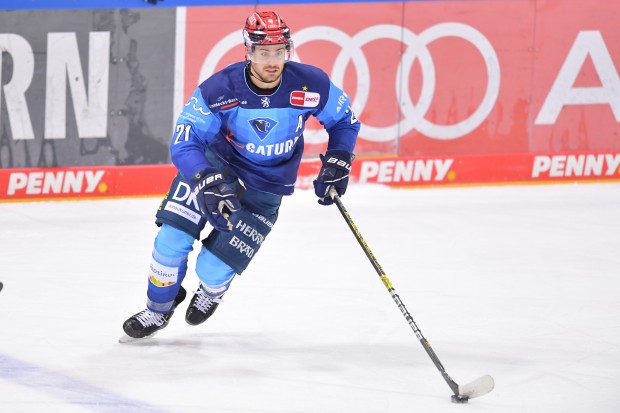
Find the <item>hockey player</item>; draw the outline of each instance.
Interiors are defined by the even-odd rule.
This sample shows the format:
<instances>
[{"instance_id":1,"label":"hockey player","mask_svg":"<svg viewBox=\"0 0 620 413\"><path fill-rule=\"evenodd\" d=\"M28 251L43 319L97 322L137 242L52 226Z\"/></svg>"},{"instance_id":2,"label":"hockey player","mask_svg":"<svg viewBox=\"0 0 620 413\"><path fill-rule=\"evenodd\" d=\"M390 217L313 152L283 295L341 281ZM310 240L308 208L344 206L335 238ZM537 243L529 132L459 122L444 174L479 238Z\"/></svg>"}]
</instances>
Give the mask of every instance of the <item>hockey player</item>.
<instances>
[{"instance_id":1,"label":"hockey player","mask_svg":"<svg viewBox=\"0 0 620 413\"><path fill-rule=\"evenodd\" d=\"M126 320L122 328L130 338L145 338L165 327L178 304L184 300L186 293L181 284L186 274L188 256L206 223L214 228L202 243L195 267L200 283L186 311L186 322L192 325L201 324L212 315L236 275L244 271L275 224L282 197L292 194L304 148L303 129L310 116L316 117L326 129L329 139L325 156L321 156L323 166L313 184L321 205L330 205L334 200L327 195L332 186L340 196L345 193L355 144L360 124L351 110L349 97L331 82L323 71L313 66L290 61L293 54L293 44L287 24L274 12L255 12L246 19L244 31L245 61L232 64L201 83L188 101L178 119L170 147L172 161L179 172L155 216L160 229L155 239L148 279L147 308Z\"/></svg>"}]
</instances>

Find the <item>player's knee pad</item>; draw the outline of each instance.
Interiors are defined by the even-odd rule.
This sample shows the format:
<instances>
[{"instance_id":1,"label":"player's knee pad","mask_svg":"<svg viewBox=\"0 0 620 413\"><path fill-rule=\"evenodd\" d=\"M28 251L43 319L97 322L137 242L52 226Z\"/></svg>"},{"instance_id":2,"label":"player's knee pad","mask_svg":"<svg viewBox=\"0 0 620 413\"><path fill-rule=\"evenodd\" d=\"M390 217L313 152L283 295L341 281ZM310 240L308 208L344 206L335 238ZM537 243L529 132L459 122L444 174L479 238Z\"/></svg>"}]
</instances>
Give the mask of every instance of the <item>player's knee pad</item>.
<instances>
[{"instance_id":1,"label":"player's knee pad","mask_svg":"<svg viewBox=\"0 0 620 413\"><path fill-rule=\"evenodd\" d=\"M165 312L169 310L187 271L187 264L188 256L193 248L194 237L184 232L169 225L163 224L155 240L154 247L149 268L149 279L147 295L148 298L147 305L151 310Z\"/></svg>"},{"instance_id":2,"label":"player's knee pad","mask_svg":"<svg viewBox=\"0 0 620 413\"><path fill-rule=\"evenodd\" d=\"M204 246L214 255L232 268L236 273L241 274L246 268L259 249L267 235L269 234L276 220L276 215L275 213L268 217L253 213L244 208L232 214L230 220L233 225L233 229L229 232L212 231L207 238L203 242Z\"/></svg>"}]
</instances>

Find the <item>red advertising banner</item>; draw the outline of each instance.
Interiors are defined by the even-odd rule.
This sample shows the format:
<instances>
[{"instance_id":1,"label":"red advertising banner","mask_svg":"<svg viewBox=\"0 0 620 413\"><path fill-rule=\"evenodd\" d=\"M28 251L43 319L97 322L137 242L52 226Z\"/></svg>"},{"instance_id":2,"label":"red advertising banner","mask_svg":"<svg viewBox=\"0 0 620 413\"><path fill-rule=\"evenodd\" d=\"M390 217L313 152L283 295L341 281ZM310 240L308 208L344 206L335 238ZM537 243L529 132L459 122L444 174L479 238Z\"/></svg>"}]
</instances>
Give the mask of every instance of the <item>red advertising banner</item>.
<instances>
[{"instance_id":1,"label":"red advertising banner","mask_svg":"<svg viewBox=\"0 0 620 413\"><path fill-rule=\"evenodd\" d=\"M392 154L402 156L424 156L460 154L524 153L539 151L603 150L620 148L620 82L617 69L620 65L620 29L614 20L600 17L620 15L620 2L563 0L506 0L501 2L466 1L370 3L316 4L309 8L296 5L278 5L277 10L292 28L297 60L321 67L352 96L354 110L363 124L356 152L360 154ZM186 98L199 82L226 65L243 58L241 27L245 17L255 9L244 6L187 8L186 64L185 93ZM306 134L309 155L316 155L327 139L317 126Z\"/></svg>"},{"instance_id":2,"label":"red advertising banner","mask_svg":"<svg viewBox=\"0 0 620 413\"><path fill-rule=\"evenodd\" d=\"M538 2L536 25L535 58L532 75L530 118L532 125L529 147L530 152L546 151L557 152L620 149L620 28L614 16L620 16L620 1L586 1L573 0L555 1L547 0Z\"/></svg>"},{"instance_id":3,"label":"red advertising banner","mask_svg":"<svg viewBox=\"0 0 620 413\"><path fill-rule=\"evenodd\" d=\"M352 163L351 179L354 184L380 184L397 187L533 182L616 181L620 181L620 151L596 152L544 153L534 154L488 154L414 157L360 157ZM148 166L17 169L0 169L0 200L64 199L139 196L163 196L177 172L173 165ZM296 189L310 189L322 165L317 159L303 161L300 167Z\"/></svg>"},{"instance_id":4,"label":"red advertising banner","mask_svg":"<svg viewBox=\"0 0 620 413\"><path fill-rule=\"evenodd\" d=\"M0 200L68 199L79 198L117 197L136 196L164 195L168 189L177 172L173 165L152 165L148 166L94 167L42 168L18 169L0 169Z\"/></svg>"},{"instance_id":5,"label":"red advertising banner","mask_svg":"<svg viewBox=\"0 0 620 413\"><path fill-rule=\"evenodd\" d=\"M366 157L358 159L352 164L351 180L358 184L374 183L397 187L503 183L552 183L582 181L620 181L620 151L608 151L606 152L585 152L530 154L486 154L422 157ZM301 163L298 188L312 188L312 180L316 178L321 164L315 161Z\"/></svg>"},{"instance_id":6,"label":"red advertising banner","mask_svg":"<svg viewBox=\"0 0 620 413\"><path fill-rule=\"evenodd\" d=\"M614 16L620 16L620 2L601 0L472 0L444 1L378 2L264 6L278 11L292 29L296 60L320 67L351 96L353 109L362 123L352 174L354 182L404 186L605 180L620 180L620 28ZM146 84L136 71L135 56L148 60L153 56L137 54L135 37L141 33L139 44L151 41L142 29L165 17L170 22L172 13L159 16L144 13L140 26L131 27L127 65L112 65L115 74L108 83L114 87L107 92L111 100L123 101L102 114L110 127L101 139L74 134L75 124L91 129L89 122L46 116L32 122L34 132L15 138L16 131L31 130L15 120L29 113L18 108L29 106L34 117L47 112L38 89L29 90L28 79L17 76L1 88L6 108L0 114L4 130L0 146L0 200L145 195L163 195L176 172L173 166L123 166L132 164L164 162L168 132L155 135L144 119L156 119L163 129L169 130L169 110L145 110ZM256 10L254 6L185 7L177 10L176 46L185 48L177 51L176 73L183 73L182 100L186 100L201 81L227 65L244 59L241 30L246 17ZM309 188L320 166L316 156L325 150L327 136L318 123L308 122L304 136L306 149L297 187ZM105 26L83 27L84 36L65 36L35 25L30 37L70 45L76 56L86 55L84 47L74 47L76 38L113 44ZM16 42L15 32L0 36L17 68L26 63L30 43ZM92 161L76 166L94 155L111 158L118 166L95 167ZM65 139L47 132L53 125L73 128ZM49 108L65 108L65 86L57 94L64 97ZM17 20L5 19L9 29L19 33ZM128 71L135 74L122 83L115 78ZM65 79L65 66L58 64L54 73ZM172 59L171 41L167 36L169 47L161 50ZM164 82L166 93L172 94L173 84ZM127 85L129 81L136 89L127 96ZM89 99L80 99L82 106L90 107ZM75 70L84 63L75 58ZM106 63L109 55L98 50ZM109 15L121 19L122 12Z\"/></svg>"},{"instance_id":7,"label":"red advertising banner","mask_svg":"<svg viewBox=\"0 0 620 413\"><path fill-rule=\"evenodd\" d=\"M433 2L407 3L403 27L403 42L405 46L402 62L408 76L401 89L400 106L402 119L399 140L399 156L426 155L513 153L528 152L528 130L529 94L532 87L531 72L534 59L533 47L536 10L535 2L509 1L500 2L474 1L437 3Z\"/></svg>"}]
</instances>

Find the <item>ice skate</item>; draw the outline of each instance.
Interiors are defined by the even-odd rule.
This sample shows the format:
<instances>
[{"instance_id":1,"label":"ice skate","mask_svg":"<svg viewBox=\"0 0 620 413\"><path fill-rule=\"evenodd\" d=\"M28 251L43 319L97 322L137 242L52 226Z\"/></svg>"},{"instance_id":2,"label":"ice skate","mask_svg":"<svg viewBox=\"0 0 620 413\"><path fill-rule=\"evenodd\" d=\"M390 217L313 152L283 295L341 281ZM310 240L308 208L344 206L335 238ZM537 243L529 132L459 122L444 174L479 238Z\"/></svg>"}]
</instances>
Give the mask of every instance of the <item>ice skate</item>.
<instances>
[{"instance_id":1,"label":"ice skate","mask_svg":"<svg viewBox=\"0 0 620 413\"><path fill-rule=\"evenodd\" d=\"M191 325L195 326L200 324L207 320L215 311L220 303L222 302L223 293L217 296L213 296L206 292L202 284L201 284L195 293L186 312L186 322Z\"/></svg>"},{"instance_id":2,"label":"ice skate","mask_svg":"<svg viewBox=\"0 0 620 413\"><path fill-rule=\"evenodd\" d=\"M160 313L156 313L148 309L148 308L134 315L124 322L123 329L126 334L119 339L119 343L125 343L152 337L158 331L166 327L177 306L186 298L186 290L181 286L170 311L164 314Z\"/></svg>"}]
</instances>

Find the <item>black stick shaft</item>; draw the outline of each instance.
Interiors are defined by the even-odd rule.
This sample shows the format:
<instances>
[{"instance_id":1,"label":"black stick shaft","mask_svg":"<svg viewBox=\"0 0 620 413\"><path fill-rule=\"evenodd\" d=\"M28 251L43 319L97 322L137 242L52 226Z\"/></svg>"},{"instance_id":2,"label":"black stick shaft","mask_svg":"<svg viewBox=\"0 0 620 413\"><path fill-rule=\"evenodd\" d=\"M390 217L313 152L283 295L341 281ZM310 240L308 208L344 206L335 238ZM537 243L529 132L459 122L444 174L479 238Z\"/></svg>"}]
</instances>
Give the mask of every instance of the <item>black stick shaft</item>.
<instances>
[{"instance_id":1,"label":"black stick shaft","mask_svg":"<svg viewBox=\"0 0 620 413\"><path fill-rule=\"evenodd\" d=\"M408 323L416 335L425 350L455 395L459 394L458 384L451 379L434 351L418 327L407 309L397 293L372 252L359 231L339 197L336 193L332 192L331 195L340 212L360 245L388 291Z\"/></svg>"}]
</instances>

